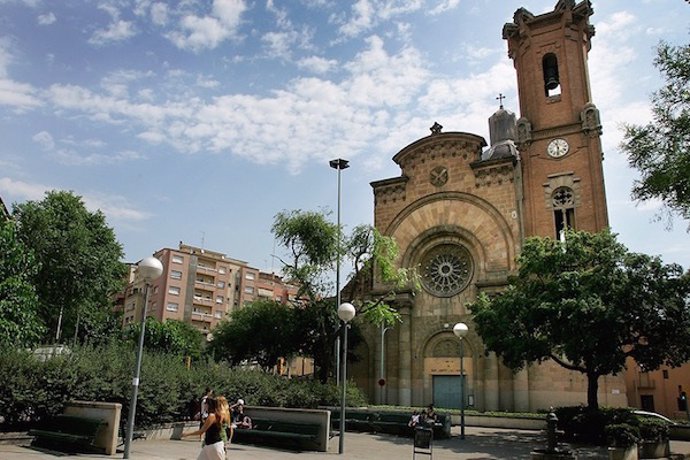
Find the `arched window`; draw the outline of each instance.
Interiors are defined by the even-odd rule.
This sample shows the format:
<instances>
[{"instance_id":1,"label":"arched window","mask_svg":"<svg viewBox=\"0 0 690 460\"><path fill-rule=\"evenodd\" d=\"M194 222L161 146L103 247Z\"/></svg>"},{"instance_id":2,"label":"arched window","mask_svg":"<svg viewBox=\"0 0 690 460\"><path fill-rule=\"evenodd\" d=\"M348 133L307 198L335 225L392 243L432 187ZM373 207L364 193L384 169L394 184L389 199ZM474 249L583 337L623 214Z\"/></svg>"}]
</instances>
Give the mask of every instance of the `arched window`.
<instances>
[{"instance_id":1,"label":"arched window","mask_svg":"<svg viewBox=\"0 0 690 460\"><path fill-rule=\"evenodd\" d=\"M572 189L568 187L559 187L552 193L552 205L554 212L555 231L556 239L559 239L562 231L566 229L575 229L575 219L574 215L575 199L574 193Z\"/></svg>"},{"instance_id":2,"label":"arched window","mask_svg":"<svg viewBox=\"0 0 690 460\"><path fill-rule=\"evenodd\" d=\"M547 97L560 95L561 91L557 58L555 54L551 53L547 53L543 58L542 63L542 67L543 73L545 94Z\"/></svg>"}]
</instances>

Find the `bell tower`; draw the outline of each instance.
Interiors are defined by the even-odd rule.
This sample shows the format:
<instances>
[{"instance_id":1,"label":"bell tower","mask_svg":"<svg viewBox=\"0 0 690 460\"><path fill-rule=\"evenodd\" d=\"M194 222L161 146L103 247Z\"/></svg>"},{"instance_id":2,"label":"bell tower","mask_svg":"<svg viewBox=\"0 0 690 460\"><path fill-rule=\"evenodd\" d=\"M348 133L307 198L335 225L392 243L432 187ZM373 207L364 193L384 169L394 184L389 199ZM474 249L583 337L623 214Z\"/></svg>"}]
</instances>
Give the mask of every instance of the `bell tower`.
<instances>
[{"instance_id":1,"label":"bell tower","mask_svg":"<svg viewBox=\"0 0 690 460\"><path fill-rule=\"evenodd\" d=\"M595 232L608 226L608 219L602 167L601 126L598 108L592 103L587 61L594 29L588 22L593 12L590 1L559 0L552 11L536 16L522 7L514 13L514 21L503 26L503 37L508 43L509 58L513 59L517 75L521 117L517 122L516 142L520 151L522 172L522 221L525 236L546 236L557 238L564 227Z\"/></svg>"}]
</instances>

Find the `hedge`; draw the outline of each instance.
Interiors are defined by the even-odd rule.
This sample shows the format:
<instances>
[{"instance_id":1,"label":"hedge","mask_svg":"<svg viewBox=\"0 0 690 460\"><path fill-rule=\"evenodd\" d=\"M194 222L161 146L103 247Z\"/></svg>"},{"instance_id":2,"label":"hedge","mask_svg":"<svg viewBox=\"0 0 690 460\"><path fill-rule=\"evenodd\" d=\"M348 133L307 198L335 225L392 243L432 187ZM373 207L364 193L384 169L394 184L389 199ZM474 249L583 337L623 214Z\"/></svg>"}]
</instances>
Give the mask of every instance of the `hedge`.
<instances>
[{"instance_id":1,"label":"hedge","mask_svg":"<svg viewBox=\"0 0 690 460\"><path fill-rule=\"evenodd\" d=\"M105 401L121 403L123 424L128 415L135 355L131 345L115 342L102 347L78 347L67 353L44 360L25 350L8 350L0 354L0 429L6 431L29 426L42 419L61 413L66 402L73 400ZM145 427L161 423L188 418L194 414L197 402L205 387L212 387L217 394L225 396L231 401L241 397L250 405L308 408L339 405L339 390L333 385L307 380L288 379L252 369L231 368L224 364L207 361L195 362L188 370L181 356L145 352L143 357L136 416L136 426ZM359 406L367 404L365 398L355 386L348 386L347 405Z\"/></svg>"}]
</instances>

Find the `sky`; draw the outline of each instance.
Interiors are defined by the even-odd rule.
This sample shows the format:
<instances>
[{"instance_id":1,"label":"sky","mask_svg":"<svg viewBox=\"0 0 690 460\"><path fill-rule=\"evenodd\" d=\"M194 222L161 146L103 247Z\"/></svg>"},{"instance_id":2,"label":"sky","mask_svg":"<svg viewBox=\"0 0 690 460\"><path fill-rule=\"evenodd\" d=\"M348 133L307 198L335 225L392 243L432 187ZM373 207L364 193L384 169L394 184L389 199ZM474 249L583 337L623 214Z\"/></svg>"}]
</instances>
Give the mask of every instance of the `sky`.
<instances>
[{"instance_id":1,"label":"sky","mask_svg":"<svg viewBox=\"0 0 690 460\"><path fill-rule=\"evenodd\" d=\"M70 190L82 197L89 210L101 209L124 249L126 261L135 262L161 248L176 248L180 241L218 251L263 270L279 270L271 228L275 214L284 210L329 210L335 222L337 203L337 172L329 167L329 159L349 159L351 167L341 172L341 221L347 231L359 224L373 224L373 195L370 182L401 175L392 158L403 147L426 135L435 121L447 131L465 131L489 138L487 119L498 107L497 94L506 94L505 108L519 114L515 72L500 31L520 6L538 14L552 10L557 0L170 0L0 0L0 196L7 205L41 199L48 190ZM611 228L631 251L655 254L690 269L690 236L683 220L659 221L660 202L635 203L629 195L636 176L619 148L624 123L645 123L651 119L649 96L663 83L652 62L660 39L677 45L689 43L690 4L684 0L593 0L595 35L589 58L593 100L602 113L605 178Z\"/></svg>"}]
</instances>

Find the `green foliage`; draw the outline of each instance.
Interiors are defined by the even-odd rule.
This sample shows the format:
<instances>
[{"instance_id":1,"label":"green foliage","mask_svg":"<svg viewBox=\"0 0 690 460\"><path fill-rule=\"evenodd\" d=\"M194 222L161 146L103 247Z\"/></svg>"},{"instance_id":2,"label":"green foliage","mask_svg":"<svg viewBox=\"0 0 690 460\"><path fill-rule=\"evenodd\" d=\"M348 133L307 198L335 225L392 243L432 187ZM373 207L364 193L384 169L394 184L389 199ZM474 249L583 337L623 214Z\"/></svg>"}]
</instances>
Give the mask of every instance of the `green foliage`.
<instances>
[{"instance_id":1,"label":"green foliage","mask_svg":"<svg viewBox=\"0 0 690 460\"><path fill-rule=\"evenodd\" d=\"M530 238L525 243L518 261L519 270L504 293L492 298L481 296L470 306L477 329L488 349L497 353L510 368L518 369L529 363L551 359L565 368L585 374L588 380L588 407L598 407L597 393L599 376L623 371L627 357L633 357L644 369L653 370L663 364L677 366L690 359L690 310L687 301L690 291L690 275L674 264L664 265L658 257L629 253L608 230L596 234L568 231L566 245L548 238ZM573 333L574 328L587 333Z\"/></svg>"},{"instance_id":2,"label":"green foliage","mask_svg":"<svg viewBox=\"0 0 690 460\"><path fill-rule=\"evenodd\" d=\"M113 294L122 288L124 282L125 266L120 260L123 256L122 247L117 241L113 230L106 225L105 218L101 211L89 212L79 196L63 191L47 192L43 202L30 201L15 206L13 214L16 219L19 239L33 251L39 264L39 270L34 280L40 304L40 314L48 326L46 340L50 340L56 333L59 315L63 312L62 329L66 337L76 336L84 338L78 331L81 317L94 310L109 310L112 305Z\"/></svg>"},{"instance_id":3,"label":"green foliage","mask_svg":"<svg viewBox=\"0 0 690 460\"><path fill-rule=\"evenodd\" d=\"M629 164L640 172L641 178L635 183L632 193L634 199L641 200L660 199L669 210L677 213L685 219L690 221L690 45L672 46L663 42L658 47L655 65L665 77L667 83L652 96L653 121L645 126L626 125L624 140L620 147L629 155Z\"/></svg>"},{"instance_id":4,"label":"green foliage","mask_svg":"<svg viewBox=\"0 0 690 460\"><path fill-rule=\"evenodd\" d=\"M10 349L0 355L0 419L4 419L2 430L15 428L27 421L32 422L61 413L66 402L77 399L82 400L117 402L123 405L122 421L126 420L130 402L131 382L135 360L134 347L125 342L112 341L103 347L80 346L67 353L42 361L29 352L17 349ZM308 408L338 405L340 390L333 385L323 385L314 381L287 379L256 370L235 368L203 361L195 361L191 369L186 368L181 356L156 352L144 352L136 418L136 427L143 427L194 416L196 403L207 385L230 399L241 397L250 405L257 405ZM364 397L355 386L348 386L347 404L359 406L366 404Z\"/></svg>"},{"instance_id":5,"label":"green foliage","mask_svg":"<svg viewBox=\"0 0 690 460\"><path fill-rule=\"evenodd\" d=\"M203 336L198 330L189 324L178 320L168 320L161 322L151 317L147 317L146 324L144 342L144 346L148 351L160 352L180 356L189 356L193 359L198 359L201 355ZM124 337L133 344L138 344L141 328L141 323L135 323L128 326L124 331Z\"/></svg>"},{"instance_id":6,"label":"green foliage","mask_svg":"<svg viewBox=\"0 0 690 460\"><path fill-rule=\"evenodd\" d=\"M604 431L604 435L607 441L607 444L616 447L628 447L636 445L640 440L640 431L638 427L625 423L620 424L613 424L605 426Z\"/></svg>"},{"instance_id":7,"label":"green foliage","mask_svg":"<svg viewBox=\"0 0 690 460\"><path fill-rule=\"evenodd\" d=\"M284 211L276 215L272 230L277 239L290 255L283 261L283 271L287 278L301 286L299 293L302 322L302 331L306 331L307 342L300 348L313 358L321 381L327 381L333 361L333 344L339 332L337 313L337 308L332 301L323 301L331 295L331 285L327 280L331 275L338 255L344 263L349 262L355 269L346 287L342 289L343 301L353 302L359 310L357 321L371 322L376 325L400 322L400 315L386 302L398 288L414 285L413 271L398 269L395 265L398 249L394 239L382 235L373 227L364 225L356 227L349 236L343 236L338 240L340 232L337 226L329 222L324 212L289 211ZM375 269L379 272L381 281L390 285L390 291L376 298L371 298L371 288Z\"/></svg>"},{"instance_id":8,"label":"green foliage","mask_svg":"<svg viewBox=\"0 0 690 460\"><path fill-rule=\"evenodd\" d=\"M37 308L38 300L32 281L38 269L37 263L31 251L24 246L17 238L13 221L6 221L0 218L0 348L4 349L14 346L29 346L39 341L44 331L44 327L38 315Z\"/></svg>"},{"instance_id":9,"label":"green foliage","mask_svg":"<svg viewBox=\"0 0 690 460\"><path fill-rule=\"evenodd\" d=\"M229 318L223 321L213 329L213 339L209 345L209 350L217 360L224 360L233 364L239 364L245 361L255 361L264 369L271 369L280 357L289 357L296 353L304 346L305 340L304 331L300 330L299 311L292 307L270 300L259 300L234 311Z\"/></svg>"},{"instance_id":10,"label":"green foliage","mask_svg":"<svg viewBox=\"0 0 690 460\"><path fill-rule=\"evenodd\" d=\"M558 428L563 431L566 438L574 441L593 444L603 444L607 441L605 428L610 425L623 424L637 426L637 420L630 410L625 408L603 408L593 409L583 406L567 406L558 408L554 411L558 419Z\"/></svg>"},{"instance_id":11,"label":"green foliage","mask_svg":"<svg viewBox=\"0 0 690 460\"><path fill-rule=\"evenodd\" d=\"M648 418L639 419L639 430L641 439L647 441L661 441L669 439L670 427L668 423L662 420Z\"/></svg>"},{"instance_id":12,"label":"green foliage","mask_svg":"<svg viewBox=\"0 0 690 460\"><path fill-rule=\"evenodd\" d=\"M288 250L290 260L283 261L283 271L288 278L299 283L300 287L299 297L307 296L310 300L327 295L323 278L334 265L338 251L338 227L327 220L327 215L321 212L294 210L281 212L275 215L272 231L279 243Z\"/></svg>"}]
</instances>

